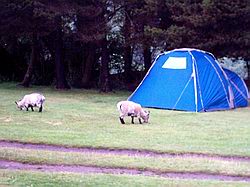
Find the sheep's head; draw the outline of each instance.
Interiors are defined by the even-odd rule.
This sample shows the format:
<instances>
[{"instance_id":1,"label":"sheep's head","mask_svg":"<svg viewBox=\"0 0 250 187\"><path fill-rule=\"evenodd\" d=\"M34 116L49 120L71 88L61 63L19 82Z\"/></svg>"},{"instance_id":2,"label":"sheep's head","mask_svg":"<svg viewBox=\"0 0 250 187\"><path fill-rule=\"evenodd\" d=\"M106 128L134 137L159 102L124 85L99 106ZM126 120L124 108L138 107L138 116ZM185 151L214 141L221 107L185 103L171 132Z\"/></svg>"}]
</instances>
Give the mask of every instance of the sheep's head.
<instances>
[{"instance_id":1,"label":"sheep's head","mask_svg":"<svg viewBox=\"0 0 250 187\"><path fill-rule=\"evenodd\" d=\"M148 123L150 112L151 111L144 111L144 116L143 114L142 118L144 122L144 123Z\"/></svg>"},{"instance_id":2,"label":"sheep's head","mask_svg":"<svg viewBox=\"0 0 250 187\"><path fill-rule=\"evenodd\" d=\"M20 102L21 101L15 101L16 106L17 104L17 109L18 107L21 111L23 107Z\"/></svg>"}]
</instances>

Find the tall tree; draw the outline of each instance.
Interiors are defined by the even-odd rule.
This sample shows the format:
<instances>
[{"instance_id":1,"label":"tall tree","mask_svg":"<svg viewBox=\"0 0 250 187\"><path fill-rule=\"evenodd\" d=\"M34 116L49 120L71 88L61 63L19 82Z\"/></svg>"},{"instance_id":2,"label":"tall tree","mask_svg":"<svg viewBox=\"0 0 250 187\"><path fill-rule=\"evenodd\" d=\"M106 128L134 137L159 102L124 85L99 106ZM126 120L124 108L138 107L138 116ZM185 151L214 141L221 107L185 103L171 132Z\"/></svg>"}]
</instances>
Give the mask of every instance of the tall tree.
<instances>
[{"instance_id":1,"label":"tall tree","mask_svg":"<svg viewBox=\"0 0 250 187\"><path fill-rule=\"evenodd\" d=\"M38 60L39 56L38 52L39 54L38 47L38 42L37 33L33 33L31 48L30 63L29 61L28 67L22 82L19 84L25 87L29 87L31 82L31 80L35 70L33 69L37 68Z\"/></svg>"},{"instance_id":2,"label":"tall tree","mask_svg":"<svg viewBox=\"0 0 250 187\"><path fill-rule=\"evenodd\" d=\"M66 80L65 71L64 59L62 58L64 57L63 53L63 34L62 29L59 23L58 24L58 28L57 28L55 36L55 65L56 83L56 88L59 89L68 89L70 88ZM61 20L61 16L58 16L57 19L58 22L60 22Z\"/></svg>"},{"instance_id":3,"label":"tall tree","mask_svg":"<svg viewBox=\"0 0 250 187\"><path fill-rule=\"evenodd\" d=\"M99 0L95 1L90 0L84 1L74 0L72 5L74 13L76 17L75 23L76 27L75 38L76 40L80 41L83 47L83 56L81 64L81 75L80 86L84 88L90 88L92 85L91 80L93 77L93 69L98 60L99 54L96 52L104 48L99 44L102 44L107 32L106 29L106 18L104 17L106 13L105 5L106 1Z\"/></svg>"},{"instance_id":4,"label":"tall tree","mask_svg":"<svg viewBox=\"0 0 250 187\"><path fill-rule=\"evenodd\" d=\"M29 86L41 74L39 68L48 56L54 67L50 69L56 80L56 87L61 89L68 88L67 77L67 65L75 66L75 75L82 88L92 88L92 82L99 83L100 89L104 91L110 90L109 72L111 66L123 67L126 82L134 82L136 73L132 73L139 64L132 63L133 55L140 53L143 57L145 72L150 68L152 48L162 48L166 50L182 47L192 47L210 51L218 57L227 56L242 57L249 61L249 14L250 10L248 0L229 1L225 0L96 0L71 0L25 0L21 1L13 0L2 0L0 4L0 32L2 48L6 49L11 47L13 42L7 38L15 38L17 44L25 44L25 54L30 54L26 65L19 63L20 69L28 68L23 71L22 86ZM73 54L76 49L80 57L76 59ZM114 32L119 33L119 39L114 37ZM113 62L119 58L119 62Z\"/></svg>"},{"instance_id":5,"label":"tall tree","mask_svg":"<svg viewBox=\"0 0 250 187\"><path fill-rule=\"evenodd\" d=\"M195 0L187 1L177 0L168 2L167 4L172 14L173 22L171 26L166 32L166 39L171 42L168 48L185 47L192 47L210 51L217 57L229 56L232 57L242 57L247 60L249 60L250 53L248 49L250 46L249 42L250 40L249 30L250 18L250 3L246 0L227 1L225 0Z\"/></svg>"},{"instance_id":6,"label":"tall tree","mask_svg":"<svg viewBox=\"0 0 250 187\"><path fill-rule=\"evenodd\" d=\"M38 37L39 31L44 30L44 28L39 24L45 20L38 15L36 11L42 4L36 4L35 1L25 1L21 2L15 1L7 1L3 0L0 4L0 14L1 18L0 25L1 23L0 34L3 36L16 36L17 39L22 40L26 39L30 41L31 47L30 59L27 68L26 72L21 85L28 87L30 84L31 79L35 70L38 59Z\"/></svg>"},{"instance_id":7,"label":"tall tree","mask_svg":"<svg viewBox=\"0 0 250 187\"><path fill-rule=\"evenodd\" d=\"M58 31L59 26L62 30L58 17L61 18L61 16L65 14L65 4L62 3L62 5L56 1L52 2L48 0L27 0L21 1L9 0L3 0L0 4L1 25L3 25L0 30L1 35L15 35L19 39L27 38L31 42L31 47L30 60L28 64L26 73L22 82L21 85L25 86L29 86L33 76L36 71L38 63L39 56L38 45L39 38L42 36L47 35L53 31L57 31ZM65 77L64 73L58 73L58 70L56 74L56 88L64 88L68 87L66 79L63 81L65 85L63 87L61 79L63 75ZM55 59L57 60L55 64L63 67L57 68L63 70L64 68L62 62L58 62L63 58L57 56L63 53L58 53L59 49L58 45L54 45L58 47L55 50L57 55ZM62 36L58 32L55 38L60 43L58 36Z\"/></svg>"},{"instance_id":8,"label":"tall tree","mask_svg":"<svg viewBox=\"0 0 250 187\"><path fill-rule=\"evenodd\" d=\"M109 76L109 56L108 47L108 43L106 39L103 39L102 44L102 51L100 67L100 75L99 79L100 91L103 92L110 92L111 90Z\"/></svg>"},{"instance_id":9,"label":"tall tree","mask_svg":"<svg viewBox=\"0 0 250 187\"><path fill-rule=\"evenodd\" d=\"M85 45L84 51L85 55L81 63L81 70L82 75L81 82L81 87L84 88L91 88L92 84L91 81L93 69L96 62L96 44L92 42L90 42L86 44Z\"/></svg>"},{"instance_id":10,"label":"tall tree","mask_svg":"<svg viewBox=\"0 0 250 187\"><path fill-rule=\"evenodd\" d=\"M195 0L187 1L177 0L168 2L167 4L170 9L174 21L167 33L167 38L165 38L171 42L169 48L178 47L195 47L213 52L217 56L223 56L228 55L245 57L249 56L249 52L243 49L249 48L249 28L249 12L250 8L247 0L228 1L224 0Z\"/></svg>"},{"instance_id":11,"label":"tall tree","mask_svg":"<svg viewBox=\"0 0 250 187\"><path fill-rule=\"evenodd\" d=\"M156 35L159 31L158 30L163 28L160 27L167 27L165 26L170 24L167 21L169 14L165 14L164 10L165 6L165 1L163 0L156 0L158 1L148 0L139 1L133 0L127 0L126 2L128 7L130 8L130 14L128 14L131 22L132 22L132 27L131 31L134 31L130 34L131 36L131 43L134 43L134 45L140 45L142 49L143 53L142 53L144 61L144 69L145 73L147 72L151 65L152 59L151 57L152 53L151 49L155 44L159 45ZM124 23L124 27L126 26Z\"/></svg>"},{"instance_id":12,"label":"tall tree","mask_svg":"<svg viewBox=\"0 0 250 187\"><path fill-rule=\"evenodd\" d=\"M126 83L131 83L132 81L132 65L133 49L131 40L132 36L132 22L131 11L132 11L129 5L127 4L125 4L124 9L124 18L125 16L123 28L124 42L124 78Z\"/></svg>"}]
</instances>

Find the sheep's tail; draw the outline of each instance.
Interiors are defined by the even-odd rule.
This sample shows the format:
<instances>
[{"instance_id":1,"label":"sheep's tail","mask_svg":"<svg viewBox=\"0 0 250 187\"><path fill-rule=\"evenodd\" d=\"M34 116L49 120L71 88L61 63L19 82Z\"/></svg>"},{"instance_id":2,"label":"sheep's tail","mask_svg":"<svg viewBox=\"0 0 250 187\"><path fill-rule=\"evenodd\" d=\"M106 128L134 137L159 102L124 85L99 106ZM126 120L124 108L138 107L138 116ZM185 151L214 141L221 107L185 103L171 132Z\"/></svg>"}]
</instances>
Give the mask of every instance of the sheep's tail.
<instances>
[{"instance_id":1,"label":"sheep's tail","mask_svg":"<svg viewBox=\"0 0 250 187\"><path fill-rule=\"evenodd\" d=\"M122 103L120 101L117 105L117 108L120 112L122 109Z\"/></svg>"}]
</instances>

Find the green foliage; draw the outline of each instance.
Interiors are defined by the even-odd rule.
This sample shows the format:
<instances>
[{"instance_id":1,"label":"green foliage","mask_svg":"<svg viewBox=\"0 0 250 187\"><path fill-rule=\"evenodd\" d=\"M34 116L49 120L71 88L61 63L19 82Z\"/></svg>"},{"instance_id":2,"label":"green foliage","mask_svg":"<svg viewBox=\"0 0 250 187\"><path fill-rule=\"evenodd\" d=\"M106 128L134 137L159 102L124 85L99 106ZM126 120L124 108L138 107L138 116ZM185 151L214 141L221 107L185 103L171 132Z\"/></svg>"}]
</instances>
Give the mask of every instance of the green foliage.
<instances>
[{"instance_id":1,"label":"green foliage","mask_svg":"<svg viewBox=\"0 0 250 187\"><path fill-rule=\"evenodd\" d=\"M249 51L243 49L249 48L249 37L247 33L249 33L249 27L247 26L249 23L249 6L245 0L235 1L222 1L212 0L188 2L180 0L173 3L168 3L168 7L170 8L174 22L172 26L174 26L173 32L169 32L170 38L176 38L171 41L172 46L176 47L182 45L199 48L213 52L217 56L223 56L227 55L234 56L241 56L245 57L249 56ZM182 42L176 39L181 38Z\"/></svg>"},{"instance_id":2,"label":"green foliage","mask_svg":"<svg viewBox=\"0 0 250 187\"><path fill-rule=\"evenodd\" d=\"M32 35L36 34L39 40L41 60L45 56L44 50L51 56L50 62L55 62L53 56L55 52L55 30L62 30L63 43L62 60L64 56L66 63L72 73L70 65L77 67L76 77L68 76L71 79L81 82L85 74L89 74L92 79L99 80L102 73L97 74L95 70L100 70L99 66L101 61L100 55L103 48L103 40L108 39L106 55L110 59L109 68L118 67L118 72L126 72L129 67L132 72L132 60L133 53L137 46L141 46L142 65L144 59L144 67L148 67L153 59L149 58L152 47L167 50L184 47L197 48L211 52L218 58L223 56L240 57L249 60L250 53L248 49L250 48L250 42L249 18L250 6L247 0L237 0L233 1L223 0L155 0L99 0L95 1L89 0L84 1L78 0L69 1L69 0L56 1L44 0L26 0L22 1L10 0L2 0L0 4L0 43L3 49L14 52L10 55L17 56L24 56L22 60L17 59L17 63L16 69L12 72L5 67L9 74L6 80L13 80L10 75L26 68L27 63L18 63L19 62L28 61L27 56L31 53ZM27 41L25 54L16 47L16 42ZM88 56L93 56L93 52L96 58L92 63L88 63ZM87 64L93 64L87 73L84 68ZM53 75L51 76L46 82L53 83ZM82 58L76 59L73 55L77 53ZM88 50L90 46L95 46L96 50ZM111 68L110 72L114 72ZM51 72L54 72L53 67Z\"/></svg>"}]
</instances>

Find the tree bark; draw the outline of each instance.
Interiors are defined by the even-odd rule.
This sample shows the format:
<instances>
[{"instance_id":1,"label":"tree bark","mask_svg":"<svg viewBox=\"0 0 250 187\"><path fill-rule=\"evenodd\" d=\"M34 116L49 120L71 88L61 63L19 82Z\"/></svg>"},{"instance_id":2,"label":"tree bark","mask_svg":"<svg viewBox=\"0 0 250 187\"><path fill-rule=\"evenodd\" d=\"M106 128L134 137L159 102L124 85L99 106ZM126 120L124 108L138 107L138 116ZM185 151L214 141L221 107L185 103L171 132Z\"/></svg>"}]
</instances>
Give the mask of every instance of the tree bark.
<instances>
[{"instance_id":1,"label":"tree bark","mask_svg":"<svg viewBox=\"0 0 250 187\"><path fill-rule=\"evenodd\" d=\"M62 34L63 34L61 29L60 26L57 30L55 38L55 65L56 83L56 88L59 89L69 89L70 87L67 82L65 74L65 66L63 60L63 45Z\"/></svg>"},{"instance_id":2,"label":"tree bark","mask_svg":"<svg viewBox=\"0 0 250 187\"><path fill-rule=\"evenodd\" d=\"M151 66L151 54L150 47L144 44L143 54L144 58L144 63L145 71L144 69L145 75L147 73Z\"/></svg>"},{"instance_id":3,"label":"tree bark","mask_svg":"<svg viewBox=\"0 0 250 187\"><path fill-rule=\"evenodd\" d=\"M131 34L131 26L130 21L128 17L129 15L129 11L125 10L127 11L127 14L125 18L124 27L124 36L125 40L124 49L124 79L125 83L131 83L133 81L132 78L132 49L130 40Z\"/></svg>"},{"instance_id":4,"label":"tree bark","mask_svg":"<svg viewBox=\"0 0 250 187\"><path fill-rule=\"evenodd\" d=\"M247 67L248 73L247 80L250 81L250 61L247 62Z\"/></svg>"},{"instance_id":5,"label":"tree bark","mask_svg":"<svg viewBox=\"0 0 250 187\"><path fill-rule=\"evenodd\" d=\"M31 53L29 65L28 64L27 70L24 77L22 82L19 85L26 87L29 87L31 82L32 77L34 73L34 69L35 69L38 62L37 63L38 59L38 43L37 34L35 33L33 33L32 40Z\"/></svg>"},{"instance_id":6,"label":"tree bark","mask_svg":"<svg viewBox=\"0 0 250 187\"><path fill-rule=\"evenodd\" d=\"M108 47L108 43L105 37L102 42L102 52L100 68L100 76L99 78L100 92L108 92L112 91L110 84L109 77L109 58Z\"/></svg>"},{"instance_id":7,"label":"tree bark","mask_svg":"<svg viewBox=\"0 0 250 187\"><path fill-rule=\"evenodd\" d=\"M82 66L82 72L81 87L83 88L87 88L87 89L91 88L91 79L93 66L95 62L95 45L93 44L89 44L88 47L87 53L87 57L83 59Z\"/></svg>"},{"instance_id":8,"label":"tree bark","mask_svg":"<svg viewBox=\"0 0 250 187\"><path fill-rule=\"evenodd\" d=\"M248 88L249 90L250 88L250 62L247 62L247 69L248 73L246 81L245 81Z\"/></svg>"}]
</instances>

